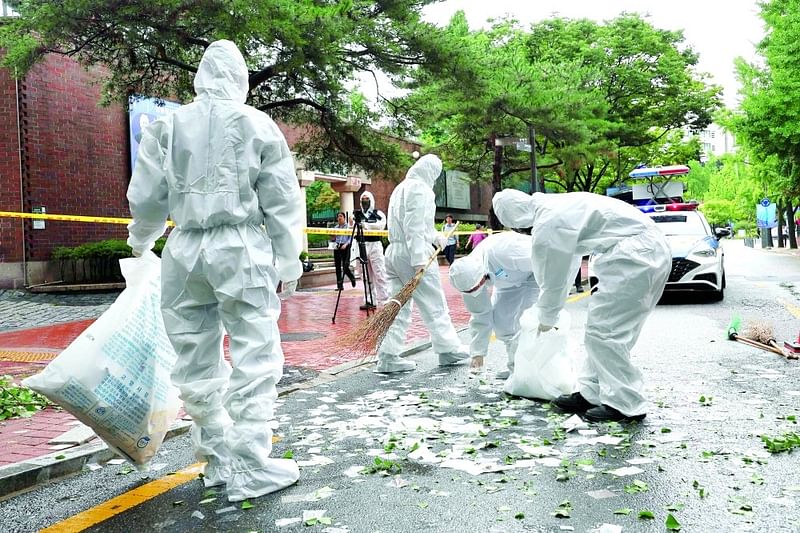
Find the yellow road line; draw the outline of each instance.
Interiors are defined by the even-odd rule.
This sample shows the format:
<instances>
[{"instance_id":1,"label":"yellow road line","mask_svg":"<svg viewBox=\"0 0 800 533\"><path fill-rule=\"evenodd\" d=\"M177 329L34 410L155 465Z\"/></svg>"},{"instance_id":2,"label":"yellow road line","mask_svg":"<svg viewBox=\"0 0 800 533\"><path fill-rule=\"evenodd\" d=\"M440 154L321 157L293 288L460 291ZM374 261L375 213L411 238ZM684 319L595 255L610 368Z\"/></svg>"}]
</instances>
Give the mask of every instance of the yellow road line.
<instances>
[{"instance_id":1,"label":"yellow road line","mask_svg":"<svg viewBox=\"0 0 800 533\"><path fill-rule=\"evenodd\" d=\"M203 470L205 463L196 463L184 469L136 488L62 521L40 530L40 533L68 533L82 531L129 510L178 486L196 479ZM279 442L283 437L276 435L272 435L272 443Z\"/></svg>"},{"instance_id":2,"label":"yellow road line","mask_svg":"<svg viewBox=\"0 0 800 533\"><path fill-rule=\"evenodd\" d=\"M587 289L585 289L583 293L577 293L572 296L568 297L567 302L568 303L573 303L578 301L591 295L591 291Z\"/></svg>"},{"instance_id":3,"label":"yellow road line","mask_svg":"<svg viewBox=\"0 0 800 533\"><path fill-rule=\"evenodd\" d=\"M196 479L203 468L204 463L196 463L174 474L148 483L62 521L41 530L41 532L48 533L53 532L61 533L82 531L122 513L140 504L191 480Z\"/></svg>"},{"instance_id":4,"label":"yellow road line","mask_svg":"<svg viewBox=\"0 0 800 533\"><path fill-rule=\"evenodd\" d=\"M784 300L779 298L778 301L780 303L796 318L800 319L800 307L797 306Z\"/></svg>"},{"instance_id":5,"label":"yellow road line","mask_svg":"<svg viewBox=\"0 0 800 533\"><path fill-rule=\"evenodd\" d=\"M20 351L0 350L0 360L5 361L20 362L51 361L59 354L56 352L30 352Z\"/></svg>"}]
</instances>

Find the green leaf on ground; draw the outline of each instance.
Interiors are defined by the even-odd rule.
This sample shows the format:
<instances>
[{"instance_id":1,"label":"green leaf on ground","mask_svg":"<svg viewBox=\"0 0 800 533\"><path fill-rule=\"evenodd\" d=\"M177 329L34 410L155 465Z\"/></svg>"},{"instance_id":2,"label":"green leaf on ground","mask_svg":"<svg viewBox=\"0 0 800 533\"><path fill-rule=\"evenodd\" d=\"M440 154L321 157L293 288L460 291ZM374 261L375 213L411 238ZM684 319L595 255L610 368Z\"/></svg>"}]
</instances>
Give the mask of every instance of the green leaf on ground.
<instances>
[{"instance_id":1,"label":"green leaf on ground","mask_svg":"<svg viewBox=\"0 0 800 533\"><path fill-rule=\"evenodd\" d=\"M428 508L429 504L426 502L421 502L417 503L417 505L419 508L424 509Z\"/></svg>"},{"instance_id":2,"label":"green leaf on ground","mask_svg":"<svg viewBox=\"0 0 800 533\"><path fill-rule=\"evenodd\" d=\"M681 526L677 519L670 512L667 516L665 524L666 528L670 531L681 531Z\"/></svg>"},{"instance_id":3,"label":"green leaf on ground","mask_svg":"<svg viewBox=\"0 0 800 533\"><path fill-rule=\"evenodd\" d=\"M784 452L790 452L795 448L800 447L800 435L792 432L788 432L781 436L771 437L767 435L761 435L761 439L768 451L774 454Z\"/></svg>"},{"instance_id":4,"label":"green leaf on ground","mask_svg":"<svg viewBox=\"0 0 800 533\"><path fill-rule=\"evenodd\" d=\"M205 504L213 502L217 500L217 498L215 497L210 497L212 498L207 498L200 501L198 503L202 505L203 504Z\"/></svg>"},{"instance_id":5,"label":"green leaf on ground","mask_svg":"<svg viewBox=\"0 0 800 533\"><path fill-rule=\"evenodd\" d=\"M254 506L248 500L244 500L241 505L241 509L244 510L252 509Z\"/></svg>"},{"instance_id":6,"label":"green leaf on ground","mask_svg":"<svg viewBox=\"0 0 800 533\"><path fill-rule=\"evenodd\" d=\"M644 519L651 520L655 518L654 513L648 510L643 510L638 513L638 518L640 519Z\"/></svg>"},{"instance_id":7,"label":"green leaf on ground","mask_svg":"<svg viewBox=\"0 0 800 533\"><path fill-rule=\"evenodd\" d=\"M622 508L614 511L613 514L618 515L629 515L633 510L629 508Z\"/></svg>"},{"instance_id":8,"label":"green leaf on ground","mask_svg":"<svg viewBox=\"0 0 800 533\"><path fill-rule=\"evenodd\" d=\"M646 492L649 490L648 484L638 479L633 481L633 483L625 486L624 489L625 492L631 494Z\"/></svg>"},{"instance_id":9,"label":"green leaf on ground","mask_svg":"<svg viewBox=\"0 0 800 533\"><path fill-rule=\"evenodd\" d=\"M524 519L525 517L524 513L520 513L522 512L515 514L514 517L515 519L520 520Z\"/></svg>"},{"instance_id":10,"label":"green leaf on ground","mask_svg":"<svg viewBox=\"0 0 800 533\"><path fill-rule=\"evenodd\" d=\"M293 459L293 452L292 450L288 450L283 454L282 458L287 459Z\"/></svg>"}]
</instances>

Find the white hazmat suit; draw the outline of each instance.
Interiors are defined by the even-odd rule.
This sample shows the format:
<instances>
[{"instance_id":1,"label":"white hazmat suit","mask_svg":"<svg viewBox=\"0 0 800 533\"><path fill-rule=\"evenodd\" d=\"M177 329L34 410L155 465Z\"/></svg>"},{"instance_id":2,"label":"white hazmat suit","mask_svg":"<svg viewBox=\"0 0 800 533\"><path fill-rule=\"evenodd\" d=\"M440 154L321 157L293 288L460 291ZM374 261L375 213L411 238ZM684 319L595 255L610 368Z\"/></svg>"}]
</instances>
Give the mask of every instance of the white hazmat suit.
<instances>
[{"instance_id":1,"label":"white hazmat suit","mask_svg":"<svg viewBox=\"0 0 800 533\"><path fill-rule=\"evenodd\" d=\"M194 423L192 437L198 459L207 461L204 481L207 487L226 483L229 501L239 501L282 489L298 480L298 467L293 460L269 458L272 446L272 431L268 425L277 396L276 385L282 376L283 360L277 323L281 307L275 290L279 279L292 291L303 270L298 257L302 249L303 203L290 151L278 126L265 114L244 104L248 90L248 72L242 55L231 41L216 41L206 49L195 77L196 100L155 121L145 132L127 195L134 221L129 225L129 243L137 255L150 248L163 231L168 214L175 224L162 255L162 309L167 333L179 357L171 376ZM231 367L222 357L223 326L230 338Z\"/></svg>"},{"instance_id":2,"label":"white hazmat suit","mask_svg":"<svg viewBox=\"0 0 800 533\"><path fill-rule=\"evenodd\" d=\"M442 171L442 161L435 155L429 154L420 158L408 171L405 178L394 190L390 198L388 224L390 244L385 252L390 293L395 294L421 269L425 266L434 249L433 244L443 246L447 240L436 231L434 224L435 210L435 196L432 188ZM469 358L466 347L462 346L451 320L447 303L442 288L438 265L435 261L425 272L410 302L401 309L380 346L378 352L377 372L386 373L413 370L416 366L415 362L401 359L400 355L404 350L404 340L411 317L413 303L418 306L421 316L430 333L433 350L438 354L440 365L456 364Z\"/></svg>"},{"instance_id":3,"label":"white hazmat suit","mask_svg":"<svg viewBox=\"0 0 800 533\"><path fill-rule=\"evenodd\" d=\"M486 356L492 332L505 344L507 355L507 369L498 373L498 377L507 378L513 369L520 328L520 315L537 301L539 289L534 277L531 255L531 236L513 232L503 232L490 235L468 256L458 259L450 266L449 276L452 286L462 292L466 308L471 313L470 332L471 338L470 353L473 358ZM494 289L490 296L489 286Z\"/></svg>"},{"instance_id":4,"label":"white hazmat suit","mask_svg":"<svg viewBox=\"0 0 800 533\"><path fill-rule=\"evenodd\" d=\"M380 237L364 236L364 242L370 280L372 284L375 304L383 304L389 297L383 245ZM386 226L386 217L384 213L376 208L373 193L366 191L361 194L360 200L365 219L362 226L366 230L384 230ZM368 208L364 208L363 204L368 204Z\"/></svg>"},{"instance_id":5,"label":"white hazmat suit","mask_svg":"<svg viewBox=\"0 0 800 533\"><path fill-rule=\"evenodd\" d=\"M626 417L641 418L646 412L646 401L642 393L643 379L640 371L630 362L630 352L637 340L644 322L660 298L671 267L671 253L663 235L652 220L633 206L612 198L584 192L557 194L536 193L529 195L513 190L503 190L493 197L493 207L498 218L506 227L523 228L531 227L533 271L541 290L537 304L539 322L545 327L554 325L564 304L574 277L573 261L575 257L598 252L602 254L595 263L595 272L599 280L598 290L589 300L585 342L588 357L579 380L579 393L589 403L599 408L586 410L586 418L600 420L604 417L593 418L603 412L602 406L609 406Z\"/></svg>"}]
</instances>

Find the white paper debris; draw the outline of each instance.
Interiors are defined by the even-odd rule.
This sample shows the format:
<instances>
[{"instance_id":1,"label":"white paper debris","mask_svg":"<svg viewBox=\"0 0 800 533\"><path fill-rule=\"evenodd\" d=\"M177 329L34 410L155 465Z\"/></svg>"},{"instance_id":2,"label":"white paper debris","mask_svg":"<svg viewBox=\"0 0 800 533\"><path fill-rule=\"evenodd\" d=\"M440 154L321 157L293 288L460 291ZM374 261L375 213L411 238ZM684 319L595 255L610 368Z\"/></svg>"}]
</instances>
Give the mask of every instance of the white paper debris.
<instances>
[{"instance_id":1,"label":"white paper debris","mask_svg":"<svg viewBox=\"0 0 800 533\"><path fill-rule=\"evenodd\" d=\"M649 464L654 462L654 460L650 458L640 457L636 458L628 459L625 461L629 464L634 465L638 465Z\"/></svg>"},{"instance_id":2,"label":"white paper debris","mask_svg":"<svg viewBox=\"0 0 800 533\"><path fill-rule=\"evenodd\" d=\"M302 522L306 522L313 519L318 519L322 518L326 514L327 510L302 510Z\"/></svg>"},{"instance_id":3,"label":"white paper debris","mask_svg":"<svg viewBox=\"0 0 800 533\"><path fill-rule=\"evenodd\" d=\"M582 429L588 427L586 423L577 415L573 415L566 419L561 425L562 428L566 430L566 432L570 432L577 429Z\"/></svg>"},{"instance_id":4,"label":"white paper debris","mask_svg":"<svg viewBox=\"0 0 800 533\"><path fill-rule=\"evenodd\" d=\"M605 523L598 528L591 530L591 533L622 533L622 527L618 525Z\"/></svg>"},{"instance_id":5,"label":"white paper debris","mask_svg":"<svg viewBox=\"0 0 800 533\"><path fill-rule=\"evenodd\" d=\"M191 514L191 517L200 519L201 520L205 518L204 514L201 512L197 510Z\"/></svg>"},{"instance_id":6,"label":"white paper debris","mask_svg":"<svg viewBox=\"0 0 800 533\"><path fill-rule=\"evenodd\" d=\"M223 514L235 511L237 510L237 507L233 506L227 506L229 507L222 508L215 511L216 514Z\"/></svg>"},{"instance_id":7,"label":"white paper debris","mask_svg":"<svg viewBox=\"0 0 800 533\"><path fill-rule=\"evenodd\" d=\"M275 522L275 526L279 528L287 527L301 522L303 520L299 517L292 517L294 518L289 518L277 519Z\"/></svg>"},{"instance_id":8,"label":"white paper debris","mask_svg":"<svg viewBox=\"0 0 800 533\"><path fill-rule=\"evenodd\" d=\"M364 468L364 466L356 465L354 465L349 468L343 472L344 475L351 478L355 478L359 477L360 473Z\"/></svg>"},{"instance_id":9,"label":"white paper debris","mask_svg":"<svg viewBox=\"0 0 800 533\"><path fill-rule=\"evenodd\" d=\"M118 465L122 464L126 462L125 459L112 459L107 462L108 465Z\"/></svg>"},{"instance_id":10,"label":"white paper debris","mask_svg":"<svg viewBox=\"0 0 800 533\"><path fill-rule=\"evenodd\" d=\"M625 467L619 468L615 470L607 471L606 473L614 475L620 477L635 475L643 472L643 470L634 466L629 467Z\"/></svg>"},{"instance_id":11,"label":"white paper debris","mask_svg":"<svg viewBox=\"0 0 800 533\"><path fill-rule=\"evenodd\" d=\"M441 468L448 468L466 472L472 475L477 475L487 473L503 471L506 467L505 465L501 465L493 461L487 461L479 462L462 459L449 459L441 463Z\"/></svg>"},{"instance_id":12,"label":"white paper debris","mask_svg":"<svg viewBox=\"0 0 800 533\"><path fill-rule=\"evenodd\" d=\"M589 491L586 493L594 499L605 499L615 497L618 495L606 489L601 490Z\"/></svg>"},{"instance_id":13,"label":"white paper debris","mask_svg":"<svg viewBox=\"0 0 800 533\"><path fill-rule=\"evenodd\" d=\"M90 471L94 471L98 470L102 468L102 466L96 463L87 463L86 466Z\"/></svg>"},{"instance_id":14,"label":"white paper debris","mask_svg":"<svg viewBox=\"0 0 800 533\"><path fill-rule=\"evenodd\" d=\"M333 460L327 457L318 455L312 455L310 459L306 460L298 461L297 462L298 467L321 466L330 464L334 462Z\"/></svg>"}]
</instances>

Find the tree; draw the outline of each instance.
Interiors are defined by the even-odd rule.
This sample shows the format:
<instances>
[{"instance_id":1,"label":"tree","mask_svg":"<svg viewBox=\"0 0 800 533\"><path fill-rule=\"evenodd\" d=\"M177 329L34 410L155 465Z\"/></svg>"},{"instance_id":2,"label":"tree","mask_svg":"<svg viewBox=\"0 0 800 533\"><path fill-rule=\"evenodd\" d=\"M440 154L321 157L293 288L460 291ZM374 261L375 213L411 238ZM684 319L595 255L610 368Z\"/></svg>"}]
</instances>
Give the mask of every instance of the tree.
<instances>
[{"instance_id":1,"label":"tree","mask_svg":"<svg viewBox=\"0 0 800 533\"><path fill-rule=\"evenodd\" d=\"M151 0L145 2L129 0L28 0L13 3L20 16L5 20L0 28L0 48L7 50L2 64L22 76L47 53L71 56L86 65L106 65L109 73L105 86L106 98L125 102L129 94L187 99L191 99L193 76L201 55L210 42L222 38L233 40L242 51L250 70L249 103L283 121L308 127L306 141L300 145L310 164L329 171L341 171L355 164L367 170L387 170L403 162L399 147L375 129L376 112L349 97L357 76L381 71L393 78L403 78L410 69L422 66L434 73L446 68L452 53L445 48L435 27L420 20L420 9L436 0Z\"/></svg>"},{"instance_id":2,"label":"tree","mask_svg":"<svg viewBox=\"0 0 800 533\"><path fill-rule=\"evenodd\" d=\"M550 189L594 191L609 181L621 181L644 156L666 161L666 156L685 157L698 153L695 145L683 142L682 128L703 129L711 120L711 112L719 106L719 88L707 85L704 76L694 71L698 56L682 43L682 33L657 29L637 15L623 15L603 25L589 20L551 19L524 29L512 20L499 21L486 31L470 31L462 14L456 14L443 34L460 50L461 68L471 69L472 76L463 76L455 83L418 68L411 94L397 105L410 113L423 132L423 139L445 152L453 165L468 171L475 177L485 177L494 160L494 147L485 143L497 135L527 136L527 125L535 126L540 157L539 167ZM526 155L509 150L502 154L503 177L530 170Z\"/></svg>"}]
</instances>

